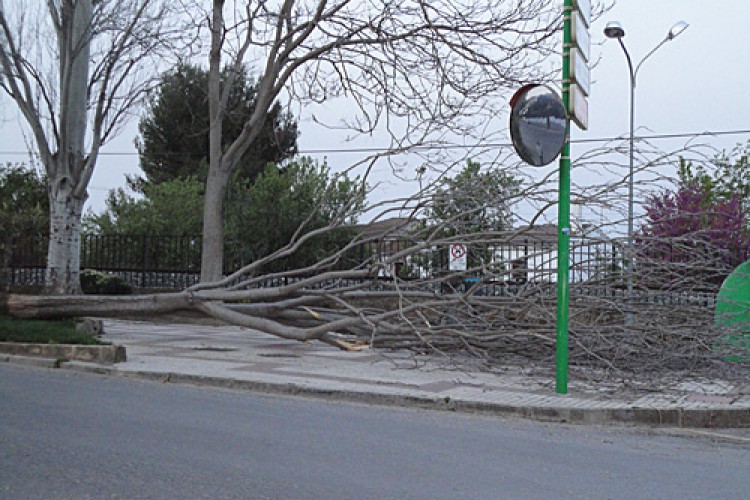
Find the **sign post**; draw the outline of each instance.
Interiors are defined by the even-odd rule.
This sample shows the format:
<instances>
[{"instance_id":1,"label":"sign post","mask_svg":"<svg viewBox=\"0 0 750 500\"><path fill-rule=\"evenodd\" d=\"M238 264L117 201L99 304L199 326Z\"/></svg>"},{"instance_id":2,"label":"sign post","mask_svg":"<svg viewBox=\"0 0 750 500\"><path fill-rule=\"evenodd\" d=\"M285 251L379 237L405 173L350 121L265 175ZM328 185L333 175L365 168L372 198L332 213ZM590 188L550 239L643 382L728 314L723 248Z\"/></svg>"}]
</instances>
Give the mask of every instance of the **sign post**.
<instances>
[{"instance_id":1,"label":"sign post","mask_svg":"<svg viewBox=\"0 0 750 500\"><path fill-rule=\"evenodd\" d=\"M570 230L570 129L569 122L566 131L566 135L560 159L558 199L558 239L557 272L557 310L556 333L556 378L555 391L560 394L567 394L568 377L569 305L569 252ZM572 4L573 0L564 0L563 53L563 62L562 69L563 75L562 98L566 110L570 112L570 59L572 35L571 13L573 9Z\"/></svg>"},{"instance_id":2,"label":"sign post","mask_svg":"<svg viewBox=\"0 0 750 500\"><path fill-rule=\"evenodd\" d=\"M569 116L581 129L586 130L588 126L588 105L585 97L589 94L590 81L588 63L590 48L590 36L588 32L591 18L590 0L564 0L562 99ZM566 136L560 159L559 176L558 224L557 307L556 344L556 393L567 394L568 390L569 316L570 217L570 126L568 122Z\"/></svg>"},{"instance_id":3,"label":"sign post","mask_svg":"<svg viewBox=\"0 0 750 500\"><path fill-rule=\"evenodd\" d=\"M514 148L522 159L532 165L541 166L550 163L560 152L558 211L556 370L556 393L567 394L568 372L569 316L570 216L570 169L570 120L574 121L581 129L586 130L588 126L588 106L587 97L590 91L590 79L588 61L590 54L590 36L588 31L591 20L590 0L564 0L562 87L562 99L544 85L534 84L526 85L516 92L511 100L510 132ZM451 258L455 257L451 247ZM454 269L452 260L449 268Z\"/></svg>"}]
</instances>

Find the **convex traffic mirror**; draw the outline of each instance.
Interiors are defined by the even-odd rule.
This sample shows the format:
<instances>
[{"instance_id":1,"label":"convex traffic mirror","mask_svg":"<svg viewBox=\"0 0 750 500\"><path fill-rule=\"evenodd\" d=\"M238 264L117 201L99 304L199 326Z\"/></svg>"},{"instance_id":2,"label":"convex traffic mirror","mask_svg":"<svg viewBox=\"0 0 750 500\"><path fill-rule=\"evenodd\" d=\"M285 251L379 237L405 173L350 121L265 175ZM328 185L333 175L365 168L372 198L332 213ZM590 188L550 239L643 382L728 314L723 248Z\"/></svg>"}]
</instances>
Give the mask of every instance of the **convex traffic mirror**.
<instances>
[{"instance_id":1,"label":"convex traffic mirror","mask_svg":"<svg viewBox=\"0 0 750 500\"><path fill-rule=\"evenodd\" d=\"M566 110L562 100L555 91L544 85L536 84L529 84L518 90L511 99L510 131L513 144L518 155L526 162L535 166L542 166L551 163L559 154L565 142L568 123Z\"/></svg>"}]
</instances>

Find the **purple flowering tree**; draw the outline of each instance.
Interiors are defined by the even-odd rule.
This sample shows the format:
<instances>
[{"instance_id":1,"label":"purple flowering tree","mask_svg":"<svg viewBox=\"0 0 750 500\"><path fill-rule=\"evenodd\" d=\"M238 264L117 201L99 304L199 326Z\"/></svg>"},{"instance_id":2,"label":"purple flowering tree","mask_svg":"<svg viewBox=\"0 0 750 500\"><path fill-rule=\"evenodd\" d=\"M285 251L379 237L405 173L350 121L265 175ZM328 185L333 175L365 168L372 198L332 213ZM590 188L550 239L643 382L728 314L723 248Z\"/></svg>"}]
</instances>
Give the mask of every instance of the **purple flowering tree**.
<instances>
[{"instance_id":1,"label":"purple flowering tree","mask_svg":"<svg viewBox=\"0 0 750 500\"><path fill-rule=\"evenodd\" d=\"M727 197L716 196L709 184L693 178L681 181L675 191L665 191L649 197L645 203L646 221L641 229L638 241L638 257L642 283L648 282L651 288L656 282L662 287L673 287L685 285L713 288L733 269L750 257L750 233L747 226L747 217L742 208L742 198L738 193Z\"/></svg>"}]
</instances>

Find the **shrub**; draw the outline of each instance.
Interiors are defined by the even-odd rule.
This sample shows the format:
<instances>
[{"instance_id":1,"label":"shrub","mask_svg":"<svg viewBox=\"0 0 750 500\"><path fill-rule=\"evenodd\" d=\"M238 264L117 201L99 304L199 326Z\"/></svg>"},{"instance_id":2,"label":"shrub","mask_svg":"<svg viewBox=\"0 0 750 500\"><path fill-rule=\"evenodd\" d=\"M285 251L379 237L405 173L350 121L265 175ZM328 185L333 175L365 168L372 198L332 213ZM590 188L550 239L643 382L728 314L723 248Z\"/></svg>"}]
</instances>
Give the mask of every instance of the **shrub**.
<instances>
[{"instance_id":1,"label":"shrub","mask_svg":"<svg viewBox=\"0 0 750 500\"><path fill-rule=\"evenodd\" d=\"M103 295L124 295L132 293L132 286L123 279L122 277L88 269L81 272L81 285L82 289L85 294Z\"/></svg>"}]
</instances>

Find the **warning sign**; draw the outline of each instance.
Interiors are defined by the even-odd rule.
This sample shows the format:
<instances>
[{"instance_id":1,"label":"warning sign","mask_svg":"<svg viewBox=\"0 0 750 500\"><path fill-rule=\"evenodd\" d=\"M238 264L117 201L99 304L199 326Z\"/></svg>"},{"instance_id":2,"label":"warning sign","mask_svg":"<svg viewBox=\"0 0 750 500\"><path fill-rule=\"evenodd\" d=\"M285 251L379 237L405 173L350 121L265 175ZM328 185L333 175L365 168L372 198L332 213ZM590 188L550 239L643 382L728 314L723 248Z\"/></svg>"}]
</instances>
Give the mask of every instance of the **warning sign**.
<instances>
[{"instance_id":1,"label":"warning sign","mask_svg":"<svg viewBox=\"0 0 750 500\"><path fill-rule=\"evenodd\" d=\"M450 246L449 257L449 270L456 271L465 271L467 268L467 250L465 245L461 244L454 244Z\"/></svg>"}]
</instances>

